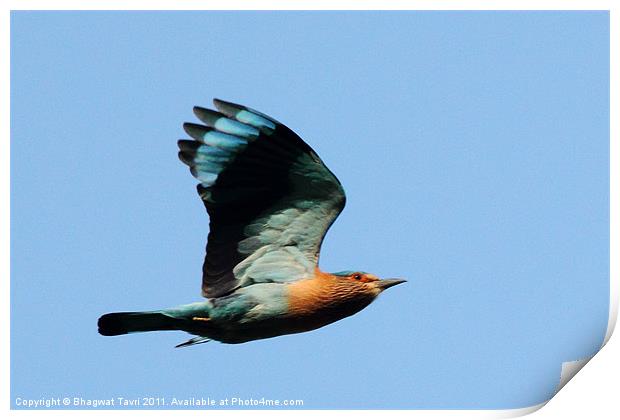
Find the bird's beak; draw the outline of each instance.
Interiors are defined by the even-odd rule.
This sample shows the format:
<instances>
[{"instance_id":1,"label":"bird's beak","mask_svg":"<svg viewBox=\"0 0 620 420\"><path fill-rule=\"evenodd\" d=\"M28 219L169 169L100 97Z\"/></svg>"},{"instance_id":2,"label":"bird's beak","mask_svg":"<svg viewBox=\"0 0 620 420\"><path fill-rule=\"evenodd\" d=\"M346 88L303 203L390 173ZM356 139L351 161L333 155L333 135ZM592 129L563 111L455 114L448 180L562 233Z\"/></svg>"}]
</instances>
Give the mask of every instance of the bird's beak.
<instances>
[{"instance_id":1,"label":"bird's beak","mask_svg":"<svg viewBox=\"0 0 620 420\"><path fill-rule=\"evenodd\" d=\"M399 279L391 278L389 279L383 279L378 281L379 287L383 290L387 289L393 286L406 282L407 281L403 279Z\"/></svg>"}]
</instances>

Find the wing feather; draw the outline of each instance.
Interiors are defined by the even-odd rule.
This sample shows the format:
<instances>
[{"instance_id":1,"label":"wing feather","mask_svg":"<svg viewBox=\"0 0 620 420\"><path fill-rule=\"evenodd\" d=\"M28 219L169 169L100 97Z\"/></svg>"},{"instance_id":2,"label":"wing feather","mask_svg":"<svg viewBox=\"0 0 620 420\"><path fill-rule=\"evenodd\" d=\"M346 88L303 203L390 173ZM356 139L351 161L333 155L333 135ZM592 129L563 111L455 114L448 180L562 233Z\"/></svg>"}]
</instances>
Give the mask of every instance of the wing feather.
<instances>
[{"instance_id":1,"label":"wing feather","mask_svg":"<svg viewBox=\"0 0 620 420\"><path fill-rule=\"evenodd\" d=\"M309 146L291 130L271 117L246 107L215 99L216 111L195 106L194 113L205 125L185 123L184 130L195 140L179 140L179 159L190 167L191 174L199 180L198 191L210 217L210 228L203 267L203 296L208 297L222 296L238 288L261 282L280 282L293 281L312 276L317 265L322 241L327 231L344 207L345 194L339 181Z\"/></svg>"}]
</instances>

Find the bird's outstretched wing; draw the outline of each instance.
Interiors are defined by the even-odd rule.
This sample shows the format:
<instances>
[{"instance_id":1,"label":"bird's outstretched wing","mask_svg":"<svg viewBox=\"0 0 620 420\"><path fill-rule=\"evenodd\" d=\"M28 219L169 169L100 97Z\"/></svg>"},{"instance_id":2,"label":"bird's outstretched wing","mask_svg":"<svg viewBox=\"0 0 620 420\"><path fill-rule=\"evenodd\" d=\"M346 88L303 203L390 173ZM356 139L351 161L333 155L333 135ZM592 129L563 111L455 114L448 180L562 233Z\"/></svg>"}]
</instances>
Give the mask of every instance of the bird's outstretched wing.
<instances>
[{"instance_id":1,"label":"bird's outstretched wing","mask_svg":"<svg viewBox=\"0 0 620 420\"><path fill-rule=\"evenodd\" d=\"M194 113L205 125L185 123L183 128L195 140L182 140L178 142L180 159L191 168L191 172L200 182L198 190L210 217L210 229L203 268L202 292L205 297L216 297L224 295L237 288L256 283L293 281L313 276L324 235L345 206L345 194L339 181L309 146L290 129L270 117L246 107L215 99L214 103L219 112L198 107L194 107Z\"/></svg>"}]
</instances>

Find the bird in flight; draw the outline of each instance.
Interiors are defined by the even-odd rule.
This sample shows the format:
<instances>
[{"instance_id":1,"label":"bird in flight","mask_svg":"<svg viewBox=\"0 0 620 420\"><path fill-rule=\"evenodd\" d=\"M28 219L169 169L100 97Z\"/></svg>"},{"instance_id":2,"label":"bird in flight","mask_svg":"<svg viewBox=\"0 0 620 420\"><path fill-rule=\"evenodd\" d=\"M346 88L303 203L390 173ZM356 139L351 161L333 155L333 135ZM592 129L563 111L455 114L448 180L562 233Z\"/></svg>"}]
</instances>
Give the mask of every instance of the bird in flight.
<instances>
[{"instance_id":1,"label":"bird in flight","mask_svg":"<svg viewBox=\"0 0 620 420\"><path fill-rule=\"evenodd\" d=\"M318 267L321 244L327 231L345 206L345 193L339 181L310 147L289 128L272 118L247 107L215 99L214 104L218 111L195 107L194 112L204 125L185 123L183 128L193 140L178 140L180 160L189 166L191 174L199 181L197 189L210 218L210 228L203 267L202 288L203 301L157 311L108 313L98 319L98 332L106 337L136 332L167 330L181 330L196 336L176 347L186 346L214 340L232 344L313 330L352 315L366 307L383 291L405 281L401 279L381 279L374 275L360 271L322 272Z\"/></svg>"}]
</instances>

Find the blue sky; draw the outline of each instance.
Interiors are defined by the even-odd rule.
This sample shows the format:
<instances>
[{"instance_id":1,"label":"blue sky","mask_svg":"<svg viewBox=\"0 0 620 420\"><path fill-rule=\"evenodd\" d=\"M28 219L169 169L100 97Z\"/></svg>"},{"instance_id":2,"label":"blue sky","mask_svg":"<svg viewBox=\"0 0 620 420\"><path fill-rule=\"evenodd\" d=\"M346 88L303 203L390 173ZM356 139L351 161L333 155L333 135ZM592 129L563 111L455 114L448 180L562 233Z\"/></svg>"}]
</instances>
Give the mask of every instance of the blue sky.
<instances>
[{"instance_id":1,"label":"blue sky","mask_svg":"<svg viewBox=\"0 0 620 420\"><path fill-rule=\"evenodd\" d=\"M13 12L11 24L11 218L11 389L14 408L16 398L72 397L97 398L179 397L303 399L305 408L518 408L549 399L559 380L561 362L589 356L599 348L607 326L609 270L609 17L602 12ZM96 320L104 312L163 308L200 300L200 277L208 220L191 175L176 157L176 139L185 137L181 123L194 120L191 107L209 105L213 96L248 105L282 121L306 140L340 179L347 193L347 206L330 231L322 249L321 268L326 271L362 270L386 277L402 276L411 282L385 292L373 305L355 316L313 332L236 345L208 344L178 350L172 347L189 337L180 331L107 338L97 335Z\"/></svg>"}]
</instances>

